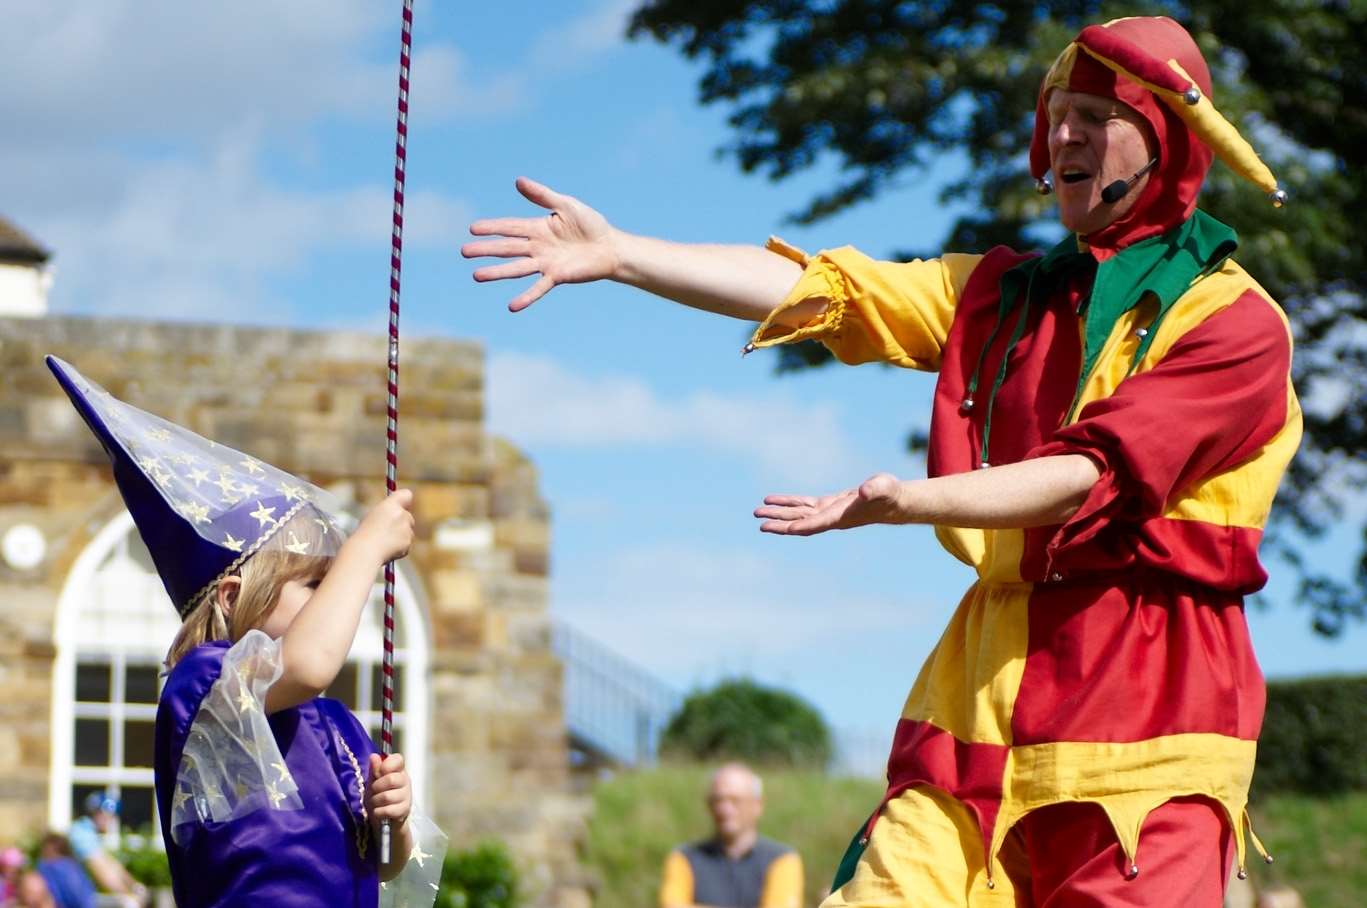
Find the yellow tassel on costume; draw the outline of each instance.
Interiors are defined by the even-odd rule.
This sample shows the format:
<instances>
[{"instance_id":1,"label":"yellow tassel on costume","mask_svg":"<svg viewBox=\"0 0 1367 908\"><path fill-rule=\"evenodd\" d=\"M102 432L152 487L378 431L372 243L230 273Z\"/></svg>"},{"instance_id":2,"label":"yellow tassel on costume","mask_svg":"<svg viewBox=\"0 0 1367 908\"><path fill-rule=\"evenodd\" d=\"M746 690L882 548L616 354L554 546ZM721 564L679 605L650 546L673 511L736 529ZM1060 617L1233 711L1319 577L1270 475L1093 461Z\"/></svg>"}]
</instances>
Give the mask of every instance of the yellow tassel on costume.
<instances>
[{"instance_id":1,"label":"yellow tassel on costume","mask_svg":"<svg viewBox=\"0 0 1367 908\"><path fill-rule=\"evenodd\" d=\"M1195 105L1187 103L1183 96L1159 90L1158 96L1185 121L1191 130L1237 173L1270 194L1278 189L1276 178L1247 141L1203 94ZM1176 60L1169 60L1168 65L1190 82L1194 82Z\"/></svg>"}]
</instances>

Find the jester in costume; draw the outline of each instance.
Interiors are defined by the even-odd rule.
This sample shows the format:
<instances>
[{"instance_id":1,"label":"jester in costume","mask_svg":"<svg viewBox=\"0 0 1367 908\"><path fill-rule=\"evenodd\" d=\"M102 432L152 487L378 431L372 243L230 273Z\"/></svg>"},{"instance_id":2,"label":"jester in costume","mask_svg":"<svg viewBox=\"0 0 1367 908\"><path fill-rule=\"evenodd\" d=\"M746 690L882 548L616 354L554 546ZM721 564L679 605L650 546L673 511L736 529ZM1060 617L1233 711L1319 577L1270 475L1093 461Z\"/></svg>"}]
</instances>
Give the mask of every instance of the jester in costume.
<instances>
[{"instance_id":1,"label":"jester in costume","mask_svg":"<svg viewBox=\"0 0 1367 908\"><path fill-rule=\"evenodd\" d=\"M1232 255L1238 237L1195 205L1214 153L1282 205L1286 197L1249 145L1213 106L1208 68L1189 33L1169 18L1130 18L1084 28L1062 52L1041 84L1029 164L1042 190L1056 189L1067 238L1041 256L1003 248L907 263L878 262L848 247L808 255L775 239L762 248L677 244L623 233L582 202L523 179L518 188L550 216L479 221L464 253L514 259L475 271L477 281L541 274L510 306L523 309L558 284L612 278L701 309L761 322L749 348L817 339L845 363L882 362L939 373L932 411L927 479L907 482L885 474L828 497L773 495L755 512L766 532L803 535L873 523L930 523L947 550L978 573L907 698L890 757L886 795L847 853L825 906L1218 906L1233 869L1243 875L1247 842L1263 853L1245 811L1265 691L1246 625L1242 600L1267 580L1256 551L1278 482L1299 441L1302 419L1289 376L1291 340L1286 317Z\"/></svg>"}]
</instances>

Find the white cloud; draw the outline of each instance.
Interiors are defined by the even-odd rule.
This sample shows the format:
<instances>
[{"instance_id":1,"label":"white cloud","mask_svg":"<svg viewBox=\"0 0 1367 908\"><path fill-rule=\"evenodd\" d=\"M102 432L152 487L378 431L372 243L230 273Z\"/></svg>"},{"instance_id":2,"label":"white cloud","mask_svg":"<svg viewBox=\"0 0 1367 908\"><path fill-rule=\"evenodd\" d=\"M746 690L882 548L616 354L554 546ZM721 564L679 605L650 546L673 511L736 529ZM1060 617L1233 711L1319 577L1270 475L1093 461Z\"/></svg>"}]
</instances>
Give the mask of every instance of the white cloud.
<instances>
[{"instance_id":1,"label":"white cloud","mask_svg":"<svg viewBox=\"0 0 1367 908\"><path fill-rule=\"evenodd\" d=\"M711 674L750 670L755 664L821 648L833 648L896 628L901 634L943 611L938 605L890 595L885 598L851 593L839 572L833 574L818 561L765 554L763 545L746 552L716 551L695 544L673 543L633 547L611 553L601 563L578 569L594 579L591 597L561 596L556 601L556 612L578 629L653 671L675 678Z\"/></svg>"},{"instance_id":2,"label":"white cloud","mask_svg":"<svg viewBox=\"0 0 1367 908\"><path fill-rule=\"evenodd\" d=\"M452 87L440 91L435 103L443 114L471 116L495 116L522 112L536 101L537 87L590 66L602 55L624 45L627 22L638 0L604 0L577 17L545 27L529 41L526 51L504 69L475 80L467 75L465 60L457 53L433 53L428 60L414 60L414 72L418 74L421 61L425 80L435 77L439 85Z\"/></svg>"},{"instance_id":3,"label":"white cloud","mask_svg":"<svg viewBox=\"0 0 1367 908\"><path fill-rule=\"evenodd\" d=\"M239 0L226 4L188 4L171 0L56 1L7 9L0 54L0 118L12 140L0 149L0 194L5 214L57 253L53 308L163 316L281 321L294 316L278 285L323 252L372 249L384 268L391 192L387 169L360 183L309 187L280 174L277 159L326 174L329 152L319 145L325 126L341 122L386 131L396 115L398 8L363 0ZM450 119L505 115L527 107L539 81L586 63L620 41L630 2L606 0L577 17L531 32L524 57L490 73L476 72L461 48L422 29L430 4L419 5L413 60L412 122L429 125ZM470 212L462 200L432 192L409 192L405 243L419 246L463 234Z\"/></svg>"},{"instance_id":4,"label":"white cloud","mask_svg":"<svg viewBox=\"0 0 1367 908\"><path fill-rule=\"evenodd\" d=\"M659 166L658 156L661 148L688 147L692 140L683 119L675 108L662 106L645 114L634 121L614 150L615 159L623 169L653 173Z\"/></svg>"},{"instance_id":5,"label":"white cloud","mask_svg":"<svg viewBox=\"0 0 1367 908\"><path fill-rule=\"evenodd\" d=\"M394 118L399 24L393 10L364 0L243 0L230 4L187 4L158 0L111 0L98 4L25 4L9 12L0 46L0 81L14 89L0 94L0 118L15 141L0 150L0 195L7 214L57 253L54 307L145 315L280 321L293 315L275 287L322 251L374 250L380 282L390 227L391 187L386 169L365 182L309 189L271 173L274 156L305 154L316 130L331 119L372 120L380 130ZM413 65L424 81L413 94L414 115L429 121L508 101L497 89L476 91L466 84L462 54L452 45L419 40ZM463 201L432 192L409 192L405 241L418 246L458 236L470 218ZM313 171L326 170L325 157L311 162Z\"/></svg>"},{"instance_id":6,"label":"white cloud","mask_svg":"<svg viewBox=\"0 0 1367 908\"><path fill-rule=\"evenodd\" d=\"M491 357L488 369L489 423L491 430L533 450L539 446L580 447L647 445L693 446L746 459L782 480L826 484L845 481L854 473L852 447L842 427L834 404L802 402L790 394L759 396L699 392L673 399L661 395L640 379L622 375L585 376L571 371L550 357L504 352Z\"/></svg>"},{"instance_id":7,"label":"white cloud","mask_svg":"<svg viewBox=\"0 0 1367 908\"><path fill-rule=\"evenodd\" d=\"M85 199L60 200L24 221L24 226L58 252L54 302L65 308L159 316L279 320L290 316L289 306L270 293L272 279L302 267L311 256L323 249L372 250L382 267L390 228L391 188L376 185L314 190L288 188L263 175L259 133L225 138L208 160L180 157L147 162L106 160L101 163L110 187ZM407 197L405 243L410 247L448 242L469 220L469 208L457 199L421 191Z\"/></svg>"},{"instance_id":8,"label":"white cloud","mask_svg":"<svg viewBox=\"0 0 1367 908\"><path fill-rule=\"evenodd\" d=\"M527 60L545 70L558 70L584 64L601 54L623 44L631 13L638 4L638 0L605 0L583 15L541 35L534 43Z\"/></svg>"},{"instance_id":9,"label":"white cloud","mask_svg":"<svg viewBox=\"0 0 1367 908\"><path fill-rule=\"evenodd\" d=\"M24 123L28 141L60 142L114 136L135 137L173 133L177 142L200 140L236 130L245 122L259 122L274 130L293 130L321 115L371 116L392 114L397 87L398 21L394 8L366 0L236 0L232 3L186 3L169 0L107 0L98 4L65 2L22 4L6 12L6 35L0 43L0 84L24 89L0 92L0 115L7 124ZM420 32L415 38L413 69L423 77L414 90L415 116L433 117L461 113L466 99L482 94L465 81L460 52L451 45L424 41Z\"/></svg>"},{"instance_id":10,"label":"white cloud","mask_svg":"<svg viewBox=\"0 0 1367 908\"><path fill-rule=\"evenodd\" d=\"M0 37L0 82L11 89L0 93L0 120L29 147L70 147L77 142L155 137L174 144L210 140L254 122L274 134L298 131L320 117L392 118L397 87L398 21L395 8L368 0L244 0L213 4L152 0L105 0L99 4L55 0L7 9L4 35ZM464 52L452 43L428 39L421 27L415 29L412 98L414 122L508 112L526 104L538 80L582 66L621 43L634 0L605 0L579 16L534 33L522 58L487 76L474 74Z\"/></svg>"}]
</instances>

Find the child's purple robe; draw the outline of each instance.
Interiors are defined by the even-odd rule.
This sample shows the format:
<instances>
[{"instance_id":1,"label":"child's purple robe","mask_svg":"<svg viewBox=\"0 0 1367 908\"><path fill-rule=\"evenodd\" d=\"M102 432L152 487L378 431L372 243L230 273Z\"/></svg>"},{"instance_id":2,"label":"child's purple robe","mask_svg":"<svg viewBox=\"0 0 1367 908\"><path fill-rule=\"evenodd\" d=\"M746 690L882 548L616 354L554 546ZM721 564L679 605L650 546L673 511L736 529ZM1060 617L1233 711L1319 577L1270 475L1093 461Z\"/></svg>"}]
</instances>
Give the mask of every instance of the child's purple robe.
<instances>
[{"instance_id":1,"label":"child's purple robe","mask_svg":"<svg viewBox=\"0 0 1367 908\"><path fill-rule=\"evenodd\" d=\"M340 702L320 697L269 716L269 725L302 802L302 810L261 807L224 822L206 821L181 825L173 837L172 816L178 775L190 730L202 703L220 676L229 643L220 641L201 645L183 658L171 671L161 696L156 721L155 773L158 808L178 907L207 908L211 906L338 906L342 908L376 908L379 902L378 847L361 815L361 794L373 747L363 727ZM351 757L362 774L359 784ZM366 848L362 856L357 835Z\"/></svg>"}]
</instances>

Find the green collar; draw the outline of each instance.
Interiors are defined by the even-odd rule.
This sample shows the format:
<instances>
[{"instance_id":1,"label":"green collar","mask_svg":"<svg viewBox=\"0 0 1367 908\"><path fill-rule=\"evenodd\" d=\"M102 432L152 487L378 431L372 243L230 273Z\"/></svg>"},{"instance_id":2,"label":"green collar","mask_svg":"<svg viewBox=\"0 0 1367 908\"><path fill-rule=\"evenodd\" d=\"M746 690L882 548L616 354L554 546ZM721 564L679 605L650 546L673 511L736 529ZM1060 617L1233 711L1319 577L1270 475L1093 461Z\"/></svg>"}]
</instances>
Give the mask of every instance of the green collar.
<instances>
[{"instance_id":1,"label":"green collar","mask_svg":"<svg viewBox=\"0 0 1367 908\"><path fill-rule=\"evenodd\" d=\"M1139 304L1145 294L1152 294L1158 302L1158 311L1142 337L1131 363L1132 370L1147 352L1154 340L1159 326L1179 297L1197 280L1218 269L1239 244L1233 229L1197 208L1192 217L1168 232L1130 246L1098 265L1090 296L1084 305L1085 321L1083 362L1073 406L1068 416L1071 420L1084 384L1090 375L1102 348L1120 317Z\"/></svg>"},{"instance_id":2,"label":"green collar","mask_svg":"<svg viewBox=\"0 0 1367 908\"><path fill-rule=\"evenodd\" d=\"M1072 422L1083 388L1118 319L1139 304L1146 294L1152 294L1158 302L1158 312L1145 330L1129 368L1134 369L1154 341L1159 326L1177 300L1197 280L1218 269L1239 244L1234 230L1197 208L1192 217L1166 233L1132 245L1097 265L1091 291L1079 310L1085 323L1083 361L1074 397L1066 422ZM1089 266L1094 260L1075 235L1070 235L1041 257L1030 259L1002 274L997 319L969 380L964 407L972 409L985 354L1016 304L1023 301L1009 344L988 396L980 463L988 465L992 409L1003 382L1011 350L1022 336L1032 302L1048 293L1077 268Z\"/></svg>"}]
</instances>

